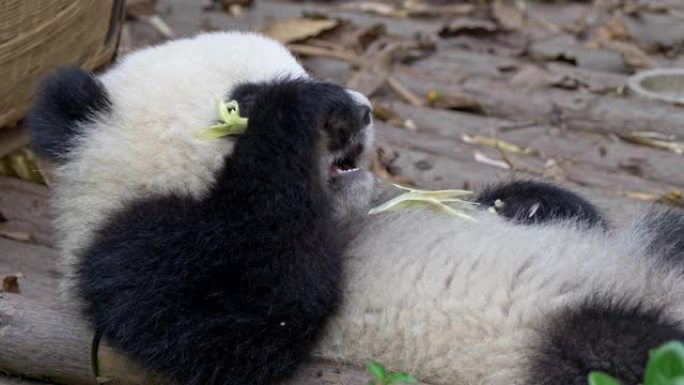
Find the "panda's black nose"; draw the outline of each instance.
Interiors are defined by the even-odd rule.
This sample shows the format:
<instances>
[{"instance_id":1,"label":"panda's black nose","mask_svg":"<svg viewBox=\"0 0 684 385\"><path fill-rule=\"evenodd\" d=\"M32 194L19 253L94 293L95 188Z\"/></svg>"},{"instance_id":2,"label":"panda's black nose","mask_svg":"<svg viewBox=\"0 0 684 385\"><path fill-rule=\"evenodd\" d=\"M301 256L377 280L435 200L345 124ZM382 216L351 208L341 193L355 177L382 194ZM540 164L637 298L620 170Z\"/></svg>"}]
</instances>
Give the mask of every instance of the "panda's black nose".
<instances>
[{"instance_id":1,"label":"panda's black nose","mask_svg":"<svg viewBox=\"0 0 684 385\"><path fill-rule=\"evenodd\" d=\"M361 123L365 126L370 125L372 122L372 110L369 106L365 105L361 105L360 107L359 105L359 113L361 117Z\"/></svg>"}]
</instances>

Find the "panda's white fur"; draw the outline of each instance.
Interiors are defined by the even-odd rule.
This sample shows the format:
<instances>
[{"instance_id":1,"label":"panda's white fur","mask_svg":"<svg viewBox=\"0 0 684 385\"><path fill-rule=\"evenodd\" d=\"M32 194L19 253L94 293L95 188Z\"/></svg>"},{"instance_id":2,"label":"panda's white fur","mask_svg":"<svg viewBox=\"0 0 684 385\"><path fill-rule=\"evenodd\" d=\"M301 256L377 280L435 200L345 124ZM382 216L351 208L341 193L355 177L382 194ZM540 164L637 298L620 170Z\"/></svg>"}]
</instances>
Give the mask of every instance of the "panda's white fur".
<instances>
[{"instance_id":1,"label":"panda's white fur","mask_svg":"<svg viewBox=\"0 0 684 385\"><path fill-rule=\"evenodd\" d=\"M559 221L540 226L523 226L484 211L475 214L476 222L457 219L425 209L410 210L359 219L347 253L344 304L332 320L316 351L320 357L356 365L378 359L393 369L408 370L424 381L442 385L488 384L493 385L528 384L530 364L545 342L549 320L596 296L621 307L662 309L664 317L677 321L684 319L682 270L654 257L649 245L655 234L638 220L629 228L607 232L597 226L588 228L571 221ZM112 106L106 117L96 116L72 149L69 160L56 168L55 205L66 276L65 292L70 292L70 270L77 252L89 242L93 233L112 213L134 199L161 192L178 192L200 198L210 187L225 155L231 152L231 143L196 139L195 133L216 117L214 99L247 78L251 81L268 80L280 75L308 76L283 45L253 34L214 33L132 53L99 79L108 91ZM361 202L368 194L360 193Z\"/></svg>"}]
</instances>

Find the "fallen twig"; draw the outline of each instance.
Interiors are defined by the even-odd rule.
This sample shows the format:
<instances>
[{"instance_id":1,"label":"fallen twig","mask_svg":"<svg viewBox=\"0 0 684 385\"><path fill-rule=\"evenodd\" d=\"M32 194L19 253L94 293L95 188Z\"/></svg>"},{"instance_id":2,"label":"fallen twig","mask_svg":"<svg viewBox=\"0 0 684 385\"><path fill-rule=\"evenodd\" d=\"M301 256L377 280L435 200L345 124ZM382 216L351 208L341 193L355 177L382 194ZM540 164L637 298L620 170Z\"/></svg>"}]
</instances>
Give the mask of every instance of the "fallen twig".
<instances>
[{"instance_id":1,"label":"fallen twig","mask_svg":"<svg viewBox=\"0 0 684 385\"><path fill-rule=\"evenodd\" d=\"M420 107L425 104L422 99L409 89L405 86L396 78L390 75L386 80L388 86L394 91L403 99L408 103L414 106Z\"/></svg>"},{"instance_id":2,"label":"fallen twig","mask_svg":"<svg viewBox=\"0 0 684 385\"><path fill-rule=\"evenodd\" d=\"M297 44L289 44L288 47L293 53L304 56L321 57L335 59L345 61L357 66L361 66L362 62L360 57L350 52L334 50L311 45Z\"/></svg>"}]
</instances>

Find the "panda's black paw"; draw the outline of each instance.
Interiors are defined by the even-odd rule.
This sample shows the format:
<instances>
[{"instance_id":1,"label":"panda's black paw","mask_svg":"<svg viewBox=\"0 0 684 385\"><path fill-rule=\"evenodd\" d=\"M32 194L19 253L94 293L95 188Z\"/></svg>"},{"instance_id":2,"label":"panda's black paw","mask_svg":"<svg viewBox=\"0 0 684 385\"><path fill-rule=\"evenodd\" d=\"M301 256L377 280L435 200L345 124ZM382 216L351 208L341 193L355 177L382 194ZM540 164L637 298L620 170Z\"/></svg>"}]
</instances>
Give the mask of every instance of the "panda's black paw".
<instances>
[{"instance_id":1,"label":"panda's black paw","mask_svg":"<svg viewBox=\"0 0 684 385\"><path fill-rule=\"evenodd\" d=\"M498 214L518 223L525 224L539 224L556 221L571 220L592 227L597 225L606 228L607 224L605 219L597 208L583 198L572 192L550 184L531 181L515 181L509 183L497 184L484 189L477 197L477 202L487 207L493 207Z\"/></svg>"}]
</instances>

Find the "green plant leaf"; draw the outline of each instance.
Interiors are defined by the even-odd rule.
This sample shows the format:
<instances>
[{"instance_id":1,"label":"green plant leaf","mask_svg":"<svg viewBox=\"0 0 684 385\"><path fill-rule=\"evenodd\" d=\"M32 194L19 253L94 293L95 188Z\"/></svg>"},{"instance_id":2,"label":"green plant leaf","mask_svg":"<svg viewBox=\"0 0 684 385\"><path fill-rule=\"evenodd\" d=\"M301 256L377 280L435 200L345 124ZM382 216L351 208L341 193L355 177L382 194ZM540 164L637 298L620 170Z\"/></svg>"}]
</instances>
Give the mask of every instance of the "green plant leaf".
<instances>
[{"instance_id":1,"label":"green plant leaf","mask_svg":"<svg viewBox=\"0 0 684 385\"><path fill-rule=\"evenodd\" d=\"M378 362L373 361L368 364L368 372L380 382L384 384L387 377L387 372L385 368L382 364Z\"/></svg>"},{"instance_id":2,"label":"green plant leaf","mask_svg":"<svg viewBox=\"0 0 684 385\"><path fill-rule=\"evenodd\" d=\"M684 376L684 344L678 341L673 341L665 344L660 347L655 349L650 352L650 357L646 367L643 384L646 385L670 385Z\"/></svg>"},{"instance_id":3,"label":"green plant leaf","mask_svg":"<svg viewBox=\"0 0 684 385\"><path fill-rule=\"evenodd\" d=\"M239 106L236 101L232 101L225 103L219 98L217 98L217 113L220 123L214 125L199 132L196 136L202 140L210 140L231 135L238 135L244 132L247 126L247 118L241 117L239 111Z\"/></svg>"},{"instance_id":4,"label":"green plant leaf","mask_svg":"<svg viewBox=\"0 0 684 385\"><path fill-rule=\"evenodd\" d=\"M230 114L228 105L220 98L216 97L216 102L217 114L220 120L220 121L225 122L229 120L231 116Z\"/></svg>"},{"instance_id":5,"label":"green plant leaf","mask_svg":"<svg viewBox=\"0 0 684 385\"><path fill-rule=\"evenodd\" d=\"M388 382L388 384L414 384L418 383L417 379L408 373L402 372L394 372L389 375Z\"/></svg>"},{"instance_id":6,"label":"green plant leaf","mask_svg":"<svg viewBox=\"0 0 684 385\"><path fill-rule=\"evenodd\" d=\"M588 379L589 385L622 385L619 381L613 377L603 372L597 371L593 371L589 373Z\"/></svg>"}]
</instances>

